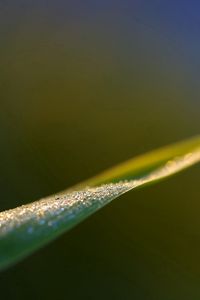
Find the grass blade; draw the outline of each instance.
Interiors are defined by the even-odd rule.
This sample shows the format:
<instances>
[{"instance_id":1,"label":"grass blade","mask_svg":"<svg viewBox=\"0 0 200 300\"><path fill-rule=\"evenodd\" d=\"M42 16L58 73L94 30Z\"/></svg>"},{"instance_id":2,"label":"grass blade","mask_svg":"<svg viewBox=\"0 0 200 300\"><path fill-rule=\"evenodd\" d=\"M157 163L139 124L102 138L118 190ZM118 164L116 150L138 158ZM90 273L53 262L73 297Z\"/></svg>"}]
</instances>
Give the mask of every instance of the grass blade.
<instances>
[{"instance_id":1,"label":"grass blade","mask_svg":"<svg viewBox=\"0 0 200 300\"><path fill-rule=\"evenodd\" d=\"M71 228L110 202L124 193L134 188L146 185L172 175L200 161L200 136L186 141L156 150L128 161L80 184L57 195L50 196L44 199L13 209L5 211L0 213L0 269L5 268L33 252L37 249Z\"/></svg>"}]
</instances>

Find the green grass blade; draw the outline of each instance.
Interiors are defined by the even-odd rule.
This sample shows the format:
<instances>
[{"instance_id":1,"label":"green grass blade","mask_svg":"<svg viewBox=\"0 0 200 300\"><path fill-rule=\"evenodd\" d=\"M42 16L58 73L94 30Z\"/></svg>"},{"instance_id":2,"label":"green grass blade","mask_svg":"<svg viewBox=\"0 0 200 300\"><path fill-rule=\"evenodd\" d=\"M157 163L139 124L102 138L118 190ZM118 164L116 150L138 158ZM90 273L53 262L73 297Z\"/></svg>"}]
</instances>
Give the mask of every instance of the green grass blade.
<instances>
[{"instance_id":1,"label":"green grass blade","mask_svg":"<svg viewBox=\"0 0 200 300\"><path fill-rule=\"evenodd\" d=\"M186 159L184 164L182 164L182 168L186 168L189 163L193 164L192 159L199 161L197 156L195 159L196 153L198 157L200 146L200 136L197 136L180 142L154 150L145 154L138 156L109 169L94 177L90 179L85 181L77 186L79 188L89 185L90 186L96 186L107 183L112 182L117 182L121 180L131 180L145 177L146 176L157 169L164 167L168 163L169 165L171 161L174 161L176 166L176 157L181 159L185 157ZM170 174L163 177L166 177L172 175L171 173L175 173L180 170L176 170L177 165L174 171L171 170ZM193 155L193 158L189 159L190 154ZM162 177L158 176L157 180L160 180ZM181 165L178 166L181 167Z\"/></svg>"},{"instance_id":2,"label":"green grass blade","mask_svg":"<svg viewBox=\"0 0 200 300\"><path fill-rule=\"evenodd\" d=\"M13 209L5 211L0 213L0 269L3 269L25 257L64 232L70 229L114 199L126 192L134 188L145 185L172 175L200 161L200 136L195 138L163 148L138 157L128 161L74 187L61 193L57 196L53 195L35 202Z\"/></svg>"}]
</instances>

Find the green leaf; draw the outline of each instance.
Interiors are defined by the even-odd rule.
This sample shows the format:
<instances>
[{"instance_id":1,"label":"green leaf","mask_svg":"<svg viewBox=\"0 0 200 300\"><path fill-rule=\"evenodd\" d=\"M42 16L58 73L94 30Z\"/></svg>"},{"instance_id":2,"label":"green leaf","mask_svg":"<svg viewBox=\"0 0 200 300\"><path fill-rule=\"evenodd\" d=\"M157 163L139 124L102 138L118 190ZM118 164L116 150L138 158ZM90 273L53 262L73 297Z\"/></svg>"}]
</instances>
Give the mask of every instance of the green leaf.
<instances>
[{"instance_id":1,"label":"green leaf","mask_svg":"<svg viewBox=\"0 0 200 300\"><path fill-rule=\"evenodd\" d=\"M64 232L70 229L93 213L124 193L134 188L146 185L172 175L200 161L200 136L142 155L126 162L106 171L72 188L62 192L58 195L53 195L35 202L9 210L0 213L0 270L20 260L55 238Z\"/></svg>"}]
</instances>

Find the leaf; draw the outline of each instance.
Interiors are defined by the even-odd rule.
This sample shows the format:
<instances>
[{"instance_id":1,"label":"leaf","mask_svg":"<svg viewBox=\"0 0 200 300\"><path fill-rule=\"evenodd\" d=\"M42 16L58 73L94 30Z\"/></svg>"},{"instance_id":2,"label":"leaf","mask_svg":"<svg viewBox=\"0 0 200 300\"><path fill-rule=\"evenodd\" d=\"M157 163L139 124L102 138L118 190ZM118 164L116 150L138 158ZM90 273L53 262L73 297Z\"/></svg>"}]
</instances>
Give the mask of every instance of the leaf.
<instances>
[{"instance_id":1,"label":"leaf","mask_svg":"<svg viewBox=\"0 0 200 300\"><path fill-rule=\"evenodd\" d=\"M53 195L35 202L9 210L0 213L0 269L3 269L27 256L39 248L74 226L113 200L131 189L149 184L174 174L200 161L200 136L163 148L135 158L117 166L68 190L61 192L58 196Z\"/></svg>"}]
</instances>

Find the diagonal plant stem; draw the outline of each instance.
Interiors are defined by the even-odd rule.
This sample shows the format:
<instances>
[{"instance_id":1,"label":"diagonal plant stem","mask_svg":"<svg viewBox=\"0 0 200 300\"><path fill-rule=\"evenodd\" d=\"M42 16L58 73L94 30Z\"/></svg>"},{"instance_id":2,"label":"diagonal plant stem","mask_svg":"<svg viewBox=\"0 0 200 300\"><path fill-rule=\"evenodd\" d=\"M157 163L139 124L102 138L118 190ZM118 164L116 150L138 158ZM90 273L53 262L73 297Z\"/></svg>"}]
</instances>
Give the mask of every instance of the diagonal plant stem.
<instances>
[{"instance_id":1,"label":"diagonal plant stem","mask_svg":"<svg viewBox=\"0 0 200 300\"><path fill-rule=\"evenodd\" d=\"M70 229L95 212L119 196L132 189L152 183L174 174L200 161L200 137L195 138L160 149L133 159L103 173L74 187L63 192L56 196L55 195L47 197L38 201L9 210L0 213L0 268L2 269L16 262L50 241L54 239L62 233Z\"/></svg>"}]
</instances>

